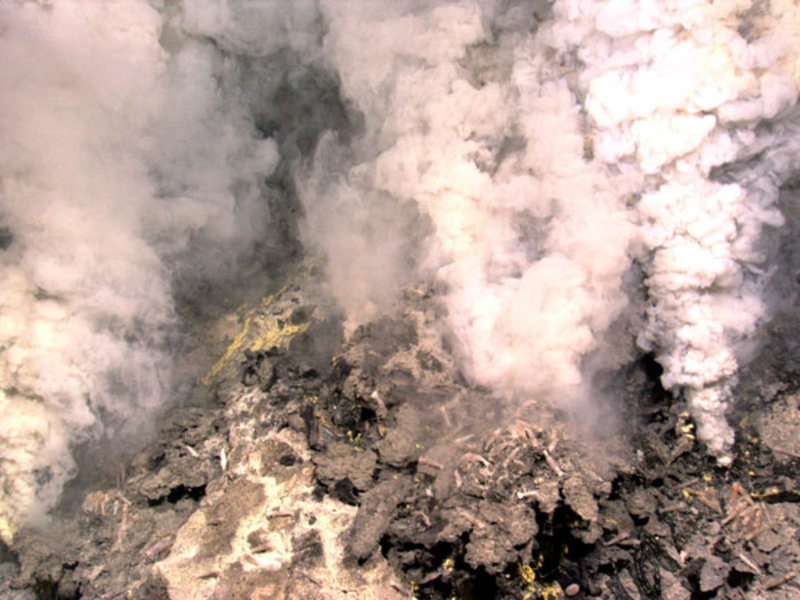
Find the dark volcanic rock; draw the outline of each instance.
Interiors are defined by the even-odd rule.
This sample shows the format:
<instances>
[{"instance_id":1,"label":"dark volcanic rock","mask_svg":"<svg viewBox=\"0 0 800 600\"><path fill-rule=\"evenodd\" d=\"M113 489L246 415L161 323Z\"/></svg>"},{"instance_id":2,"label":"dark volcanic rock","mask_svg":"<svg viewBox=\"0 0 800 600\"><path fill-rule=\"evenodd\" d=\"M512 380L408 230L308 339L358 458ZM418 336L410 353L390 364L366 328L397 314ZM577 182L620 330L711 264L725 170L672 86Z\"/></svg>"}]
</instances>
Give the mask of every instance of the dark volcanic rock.
<instances>
[{"instance_id":1,"label":"dark volcanic rock","mask_svg":"<svg viewBox=\"0 0 800 600\"><path fill-rule=\"evenodd\" d=\"M407 404L400 407L397 412L395 426L389 430L385 437L375 444L382 462L393 467L402 467L417 460L421 453L422 447L418 439L420 434L424 432L423 425L423 420L417 409Z\"/></svg>"},{"instance_id":2,"label":"dark volcanic rock","mask_svg":"<svg viewBox=\"0 0 800 600\"><path fill-rule=\"evenodd\" d=\"M522 505L513 505L510 509L502 504L487 502L482 502L478 505L473 524L473 528L466 546L466 562L474 568L484 568L490 575L502 572L508 564L520 558L524 553L520 548L528 543L538 531L535 513L529 507Z\"/></svg>"},{"instance_id":3,"label":"dark volcanic rock","mask_svg":"<svg viewBox=\"0 0 800 600\"><path fill-rule=\"evenodd\" d=\"M180 409L155 442L134 461L121 487L88 493L80 518L53 543L27 533L20 535L20 580L68 596L101 597L129 591L133 599L185 600L244 597L257 593L297 600L325 596L322 590L341 585L355 597L401 598L413 594L424 600L477 597L517 600L565 597L567 589L575 598L688 600L692 598L788 600L798 595L800 506L795 435L797 400L792 382L779 380L788 371L775 352L770 354L759 402L747 405L733 467L722 471L700 451L684 408L667 399L642 360L621 369L617 383L631 408L631 431L598 440L566 422L551 405L532 399L523 407L466 384L436 336L431 296L409 293L395 315L360 329L332 360L330 371L314 371L290 353L249 354L223 402L210 409ZM755 390L757 361L743 375L743 389ZM351 560L335 565L330 558L345 555Z\"/></svg>"},{"instance_id":4,"label":"dark volcanic rock","mask_svg":"<svg viewBox=\"0 0 800 600\"><path fill-rule=\"evenodd\" d=\"M369 449L360 448L341 442L329 444L325 452L315 455L313 459L317 469L316 473L320 482L332 488L337 482L348 479L357 490L364 491L370 488L373 484L373 473L376 467L377 458L375 452Z\"/></svg>"},{"instance_id":5,"label":"dark volcanic rock","mask_svg":"<svg viewBox=\"0 0 800 600\"><path fill-rule=\"evenodd\" d=\"M387 529L396 508L404 499L413 486L411 479L406 476L399 475L382 481L369 491L363 495L361 505L350 532L350 539L346 547L349 554L359 560L366 560L378 547L381 538Z\"/></svg>"}]
</instances>

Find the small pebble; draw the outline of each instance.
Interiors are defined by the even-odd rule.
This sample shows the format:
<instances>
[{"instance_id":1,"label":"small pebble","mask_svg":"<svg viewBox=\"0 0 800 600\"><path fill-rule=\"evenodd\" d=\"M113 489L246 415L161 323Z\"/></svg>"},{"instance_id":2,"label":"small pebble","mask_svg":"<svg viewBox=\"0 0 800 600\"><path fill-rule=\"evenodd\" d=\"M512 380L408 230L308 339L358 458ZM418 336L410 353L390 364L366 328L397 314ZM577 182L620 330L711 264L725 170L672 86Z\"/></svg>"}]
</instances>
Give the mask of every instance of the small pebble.
<instances>
[{"instance_id":1,"label":"small pebble","mask_svg":"<svg viewBox=\"0 0 800 600\"><path fill-rule=\"evenodd\" d=\"M576 583L572 583L565 588L564 592L567 597L573 597L577 595L580 591L580 586Z\"/></svg>"}]
</instances>

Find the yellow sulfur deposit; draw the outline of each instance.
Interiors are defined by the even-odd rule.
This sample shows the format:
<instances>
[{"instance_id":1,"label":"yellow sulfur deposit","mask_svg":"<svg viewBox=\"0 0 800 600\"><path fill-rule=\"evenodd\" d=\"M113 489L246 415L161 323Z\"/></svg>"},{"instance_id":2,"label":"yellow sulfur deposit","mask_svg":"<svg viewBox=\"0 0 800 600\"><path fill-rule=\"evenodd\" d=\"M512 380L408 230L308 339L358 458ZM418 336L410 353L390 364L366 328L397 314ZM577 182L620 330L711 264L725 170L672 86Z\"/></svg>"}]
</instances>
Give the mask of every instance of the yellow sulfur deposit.
<instances>
[{"instance_id":1,"label":"yellow sulfur deposit","mask_svg":"<svg viewBox=\"0 0 800 600\"><path fill-rule=\"evenodd\" d=\"M287 290L285 287L275 293L265 298L255 306L245 304L236 310L232 316L235 323L242 323L241 327L223 355L203 378L202 383L207 386L220 382L231 369L235 369L244 359L245 351L257 352L274 348L286 349L290 341L297 335L305 332L309 328L310 322L292 323L292 311L298 306L293 302L284 302Z\"/></svg>"},{"instance_id":2,"label":"yellow sulfur deposit","mask_svg":"<svg viewBox=\"0 0 800 600\"><path fill-rule=\"evenodd\" d=\"M0 537L7 545L11 544L18 529L9 516L8 516L11 511L4 505L0 507Z\"/></svg>"}]
</instances>

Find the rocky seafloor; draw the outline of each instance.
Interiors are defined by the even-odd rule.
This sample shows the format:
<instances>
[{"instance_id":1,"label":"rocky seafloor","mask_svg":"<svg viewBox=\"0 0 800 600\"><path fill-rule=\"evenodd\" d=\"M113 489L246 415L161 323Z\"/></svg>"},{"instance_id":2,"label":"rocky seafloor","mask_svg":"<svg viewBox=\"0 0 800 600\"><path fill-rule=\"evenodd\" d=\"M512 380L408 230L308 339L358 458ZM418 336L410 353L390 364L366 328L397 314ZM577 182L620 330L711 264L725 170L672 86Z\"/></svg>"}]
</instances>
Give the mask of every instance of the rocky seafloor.
<instances>
[{"instance_id":1,"label":"rocky seafloor","mask_svg":"<svg viewBox=\"0 0 800 600\"><path fill-rule=\"evenodd\" d=\"M800 378L793 359L800 335L796 313L782 313L760 332L761 352L740 374L738 405L730 418L738 430L733 465L723 469L697 444L689 413L658 384L659 368L650 356L638 354L624 324L617 327L619 366L595 374L595 388L607 405L589 420L596 422L613 413L602 432L536 398L501 399L466 382L457 369L456 353L438 328L437 290L423 283L407 287L394 311L342 338L338 324L315 305L314 295L300 284L289 285L225 318L209 330L228 346L203 381L213 400L173 409L153 443L124 464L113 483L80 491L82 501L63 507L46 531L21 531L7 550L0 580L0 597L19 600L32 598L173 600L402 598L447 599L744 599L787 600L800 597L800 412Z\"/></svg>"}]
</instances>

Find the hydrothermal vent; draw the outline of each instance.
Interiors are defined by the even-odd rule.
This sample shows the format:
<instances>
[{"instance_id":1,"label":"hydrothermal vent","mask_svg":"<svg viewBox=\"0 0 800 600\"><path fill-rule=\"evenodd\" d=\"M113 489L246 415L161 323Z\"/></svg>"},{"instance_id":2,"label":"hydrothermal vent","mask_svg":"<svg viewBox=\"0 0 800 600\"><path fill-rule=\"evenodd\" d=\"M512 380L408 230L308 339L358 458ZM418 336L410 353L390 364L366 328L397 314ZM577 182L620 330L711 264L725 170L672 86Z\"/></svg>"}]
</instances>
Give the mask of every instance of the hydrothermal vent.
<instances>
[{"instance_id":1,"label":"hydrothermal vent","mask_svg":"<svg viewBox=\"0 0 800 600\"><path fill-rule=\"evenodd\" d=\"M184 303L210 303L247 274L291 257L290 247L300 238L308 251L325 253L327 286L351 326L378 316L410 279L434 279L447 310L440 326L457 340L454 350L468 379L508 398L539 397L575 409L593 403L583 359L603 346L610 323L628 316L623 280L635 262L644 266L648 304L637 339L664 366L663 385L688 402L707 448L724 464L734 437L725 415L743 356L740 346L768 316L764 291L771 265L764 264L763 227L781 225L777 190L798 169L800 9L792 2L553 2L306 0L299 2L62 2L7 2L0 10L1 207L0 414L3 418L0 507L3 539L9 540L18 522L43 518L75 471L74 445L103 437L127 444L169 402Z\"/></svg>"}]
</instances>

